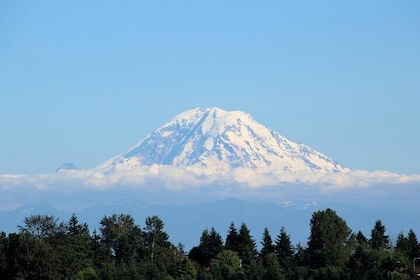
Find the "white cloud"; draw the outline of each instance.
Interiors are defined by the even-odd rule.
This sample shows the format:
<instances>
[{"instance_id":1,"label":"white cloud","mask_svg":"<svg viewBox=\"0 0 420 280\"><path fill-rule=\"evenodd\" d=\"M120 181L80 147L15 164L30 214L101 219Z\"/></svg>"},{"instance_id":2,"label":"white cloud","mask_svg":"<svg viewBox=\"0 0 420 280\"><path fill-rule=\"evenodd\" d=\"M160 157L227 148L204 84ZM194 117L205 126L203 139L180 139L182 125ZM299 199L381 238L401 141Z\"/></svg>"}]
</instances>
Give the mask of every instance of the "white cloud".
<instances>
[{"instance_id":1,"label":"white cloud","mask_svg":"<svg viewBox=\"0 0 420 280\"><path fill-rule=\"evenodd\" d=\"M194 200L201 199L205 196L217 198L236 197L262 199L279 199L293 196L298 197L322 195L327 198L335 199L341 196L344 201L348 194L365 199L361 194L379 197L395 192L397 186L399 195L413 196L413 192L419 193L416 186L420 184L420 175L407 175L381 171L368 172L361 170L356 170L345 173L299 172L295 173L278 170L272 170L265 172L258 172L252 169L240 168L227 172L211 173L208 169L202 168L162 166L153 165L127 169L116 166L111 170L102 170L96 169L73 171L34 175L0 175L0 209L6 205L24 203L34 200L54 200L61 195L63 200L67 194L71 197L87 199L83 194L92 192L96 194L92 198L113 194L121 195L125 193L135 192L141 198L159 195L164 199L166 191L170 193L166 198L181 199L190 197Z\"/></svg>"},{"instance_id":2,"label":"white cloud","mask_svg":"<svg viewBox=\"0 0 420 280\"><path fill-rule=\"evenodd\" d=\"M264 186L272 186L286 184L302 184L322 187L324 190L333 189L366 188L383 184L395 184L420 183L420 175L412 175L398 174L385 171L378 171L370 172L362 170L356 170L346 173L302 172L292 172L276 170L261 172L253 169L241 168L218 174L210 173L204 168L189 168L154 165L122 169L117 167L112 170L100 170L96 169L73 171L68 171L48 174L30 175L0 175L0 188L4 191L17 187L34 188L43 190L62 188L82 188L104 190L119 186L125 186L129 188L141 188L151 182L155 182L169 190L185 190L192 187L197 188L203 185L220 184L235 184L257 189Z\"/></svg>"}]
</instances>

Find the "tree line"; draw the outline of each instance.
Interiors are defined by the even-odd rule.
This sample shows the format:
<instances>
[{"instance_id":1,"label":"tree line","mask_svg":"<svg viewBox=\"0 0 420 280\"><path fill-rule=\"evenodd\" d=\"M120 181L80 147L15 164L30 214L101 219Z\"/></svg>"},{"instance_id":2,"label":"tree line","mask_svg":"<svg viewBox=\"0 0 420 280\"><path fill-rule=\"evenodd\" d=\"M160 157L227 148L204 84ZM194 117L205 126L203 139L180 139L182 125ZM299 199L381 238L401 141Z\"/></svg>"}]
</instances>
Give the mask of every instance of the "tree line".
<instances>
[{"instance_id":1,"label":"tree line","mask_svg":"<svg viewBox=\"0 0 420 280\"><path fill-rule=\"evenodd\" d=\"M310 222L310 234L306 245L294 245L283 226L273 240L268 228L264 229L261 240L261 250L257 250L257 243L246 224L242 223L239 228L232 222L227 231L225 239L213 228L203 230L199 243L187 253L182 244L174 245L169 240L169 236L164 229L164 222L157 216L146 217L144 228L137 225L131 215L124 214L105 216L101 219L99 228L90 233L87 223L80 223L74 213L68 222L59 222L57 218L49 215L33 215L26 217L16 233L0 233L0 279L168 279L259 279L263 280L290 279L417 279L416 262L419 255L420 246L413 229L406 234L400 233L395 241L390 239L382 222L377 220L367 238L360 230L356 233L351 230L343 219L332 209L313 212Z\"/></svg>"}]
</instances>

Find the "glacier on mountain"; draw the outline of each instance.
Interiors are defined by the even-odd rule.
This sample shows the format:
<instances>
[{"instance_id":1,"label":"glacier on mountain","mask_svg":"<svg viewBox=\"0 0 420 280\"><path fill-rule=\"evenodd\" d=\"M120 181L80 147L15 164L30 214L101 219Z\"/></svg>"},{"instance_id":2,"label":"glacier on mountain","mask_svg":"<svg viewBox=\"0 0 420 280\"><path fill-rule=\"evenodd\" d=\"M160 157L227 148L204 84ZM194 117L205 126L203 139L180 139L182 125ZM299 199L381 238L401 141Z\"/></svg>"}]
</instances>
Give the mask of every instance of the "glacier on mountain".
<instances>
[{"instance_id":1,"label":"glacier on mountain","mask_svg":"<svg viewBox=\"0 0 420 280\"><path fill-rule=\"evenodd\" d=\"M161 165L193 167L203 167L216 174L225 173L236 168L248 168L261 171L279 170L292 172L307 171L314 171L324 173L335 172L346 173L351 171L325 155L303 144L298 144L289 140L283 136L255 121L250 115L240 111L226 111L215 107L210 108L198 108L186 111L178 115L128 150L100 165L99 169L125 168L142 166Z\"/></svg>"}]
</instances>

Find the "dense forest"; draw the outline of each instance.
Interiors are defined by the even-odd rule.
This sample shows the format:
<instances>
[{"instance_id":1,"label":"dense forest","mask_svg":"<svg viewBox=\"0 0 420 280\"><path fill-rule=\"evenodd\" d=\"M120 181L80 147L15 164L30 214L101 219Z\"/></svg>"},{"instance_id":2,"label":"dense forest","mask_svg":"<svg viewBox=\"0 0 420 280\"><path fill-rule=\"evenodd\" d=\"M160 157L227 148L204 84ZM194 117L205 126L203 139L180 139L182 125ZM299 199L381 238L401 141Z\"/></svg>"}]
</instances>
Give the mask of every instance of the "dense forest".
<instances>
[{"instance_id":1,"label":"dense forest","mask_svg":"<svg viewBox=\"0 0 420 280\"><path fill-rule=\"evenodd\" d=\"M144 228L138 226L132 216L124 214L105 216L101 219L99 228L91 233L86 223L80 223L74 214L67 222L61 222L53 216L45 215L32 215L25 218L17 233L0 233L0 279L171 279L332 279L416 279L416 260L420 267L419 243L415 233L411 230L405 235L401 232L395 240L391 240L386 233L386 228L379 219L373 225L370 235L366 236L361 232L353 232L347 225L345 220L338 216L334 210L326 209L312 214L307 245L293 245L286 229L282 227L274 239L266 227L262 233L260 251L247 225L243 222L238 229L234 223L230 223L225 239L213 228L203 230L199 243L187 253L181 244L175 245L169 242L169 236L164 229L164 223L158 216L146 217Z\"/></svg>"}]
</instances>

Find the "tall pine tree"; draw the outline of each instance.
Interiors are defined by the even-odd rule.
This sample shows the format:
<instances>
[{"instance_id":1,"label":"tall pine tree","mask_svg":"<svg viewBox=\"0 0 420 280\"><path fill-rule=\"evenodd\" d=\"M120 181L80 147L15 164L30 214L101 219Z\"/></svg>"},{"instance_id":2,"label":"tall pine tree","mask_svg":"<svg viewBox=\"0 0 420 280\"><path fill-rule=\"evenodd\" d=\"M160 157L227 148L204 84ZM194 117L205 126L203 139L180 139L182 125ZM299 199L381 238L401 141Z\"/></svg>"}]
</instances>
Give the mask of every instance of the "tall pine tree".
<instances>
[{"instance_id":1,"label":"tall pine tree","mask_svg":"<svg viewBox=\"0 0 420 280\"><path fill-rule=\"evenodd\" d=\"M292 267L294 267L294 249L291 243L290 237L286 232L284 227L282 227L278 236L277 237L275 247L275 252L277 256L278 260L279 263L282 268L287 270L288 269Z\"/></svg>"},{"instance_id":2,"label":"tall pine tree","mask_svg":"<svg viewBox=\"0 0 420 280\"><path fill-rule=\"evenodd\" d=\"M263 236L261 244L262 244L262 248L260 252L260 256L264 265L266 262L266 256L271 253L274 253L275 249L274 245L273 244L271 236L267 227L264 228Z\"/></svg>"},{"instance_id":3,"label":"tall pine tree","mask_svg":"<svg viewBox=\"0 0 420 280\"><path fill-rule=\"evenodd\" d=\"M192 248L188 256L193 260L197 261L200 265L205 267L209 267L211 260L215 258L217 255L223 251L223 242L221 237L219 233L213 228L211 228L210 233L207 228L202 233L199 246Z\"/></svg>"},{"instance_id":4,"label":"tall pine tree","mask_svg":"<svg viewBox=\"0 0 420 280\"><path fill-rule=\"evenodd\" d=\"M382 224L381 220L377 220L374 227L371 232L371 236L370 243L373 249L379 250L388 248L389 246L389 236L385 235L386 229L384 225Z\"/></svg>"},{"instance_id":5,"label":"tall pine tree","mask_svg":"<svg viewBox=\"0 0 420 280\"><path fill-rule=\"evenodd\" d=\"M225 243L225 249L233 251L238 252L239 238L239 236L236 228L234 223L232 222L231 221Z\"/></svg>"},{"instance_id":6,"label":"tall pine tree","mask_svg":"<svg viewBox=\"0 0 420 280\"><path fill-rule=\"evenodd\" d=\"M238 238L239 242L238 249L239 256L243 262L244 266L249 264L256 259L257 255L256 243L252 236L251 237L250 231L247 227L245 223L242 223L242 224L239 231Z\"/></svg>"}]
</instances>

